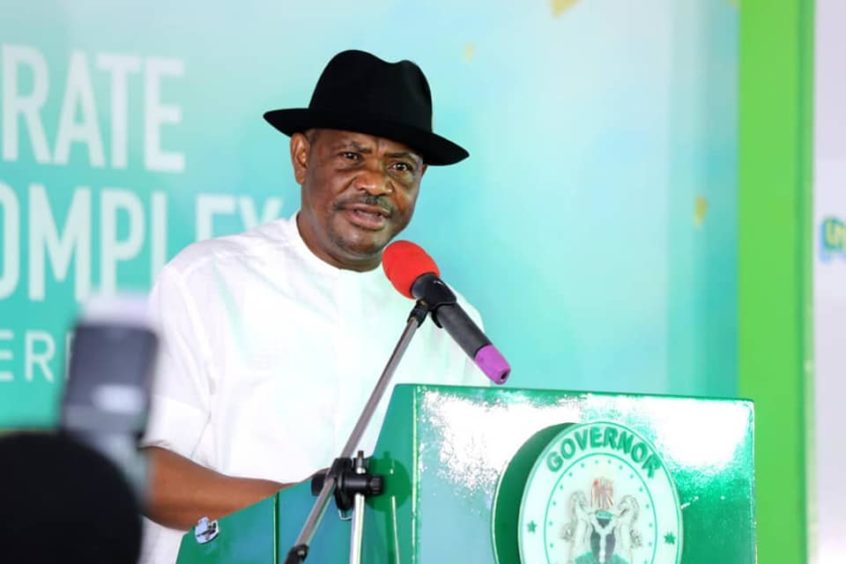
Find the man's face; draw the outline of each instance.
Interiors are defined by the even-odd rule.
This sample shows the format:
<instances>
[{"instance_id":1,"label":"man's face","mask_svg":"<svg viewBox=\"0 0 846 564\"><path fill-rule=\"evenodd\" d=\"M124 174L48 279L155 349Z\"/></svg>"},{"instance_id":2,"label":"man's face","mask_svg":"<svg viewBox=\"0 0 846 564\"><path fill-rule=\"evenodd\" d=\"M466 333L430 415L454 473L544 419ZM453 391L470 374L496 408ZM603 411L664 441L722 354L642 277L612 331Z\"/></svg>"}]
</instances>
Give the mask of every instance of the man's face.
<instances>
[{"instance_id":1,"label":"man's face","mask_svg":"<svg viewBox=\"0 0 846 564\"><path fill-rule=\"evenodd\" d=\"M307 246L320 258L336 267L360 271L371 270L379 265L382 250L411 220L425 166L421 156L404 144L372 135L328 129L317 129L301 134L294 134L291 139L291 155L296 179L302 189L302 207L299 215L298 227Z\"/></svg>"}]
</instances>

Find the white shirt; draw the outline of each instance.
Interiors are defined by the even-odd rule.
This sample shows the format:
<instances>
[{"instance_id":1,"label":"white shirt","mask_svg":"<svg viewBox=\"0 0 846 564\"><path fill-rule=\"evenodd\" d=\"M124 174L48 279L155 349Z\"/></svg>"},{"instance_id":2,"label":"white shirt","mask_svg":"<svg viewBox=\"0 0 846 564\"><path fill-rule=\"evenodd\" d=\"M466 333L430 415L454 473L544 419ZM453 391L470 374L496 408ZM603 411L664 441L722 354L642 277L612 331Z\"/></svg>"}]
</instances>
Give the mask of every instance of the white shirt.
<instances>
[{"instance_id":1,"label":"white shirt","mask_svg":"<svg viewBox=\"0 0 846 564\"><path fill-rule=\"evenodd\" d=\"M364 273L338 269L317 258L305 245L293 220L278 220L242 234L200 242L187 247L163 269L151 294L151 307L162 342L160 363L153 389L153 403L144 445L164 447L223 474L288 482L296 482L329 465L340 452L402 332L413 304L392 287L380 268ZM393 383L485 385L485 378L447 334L428 319L418 330L394 376ZM169 563L175 561L182 533L146 521L142 562ZM390 395L389 388L360 445L366 454L372 452ZM478 312L458 297L472 318L481 325Z\"/></svg>"}]
</instances>

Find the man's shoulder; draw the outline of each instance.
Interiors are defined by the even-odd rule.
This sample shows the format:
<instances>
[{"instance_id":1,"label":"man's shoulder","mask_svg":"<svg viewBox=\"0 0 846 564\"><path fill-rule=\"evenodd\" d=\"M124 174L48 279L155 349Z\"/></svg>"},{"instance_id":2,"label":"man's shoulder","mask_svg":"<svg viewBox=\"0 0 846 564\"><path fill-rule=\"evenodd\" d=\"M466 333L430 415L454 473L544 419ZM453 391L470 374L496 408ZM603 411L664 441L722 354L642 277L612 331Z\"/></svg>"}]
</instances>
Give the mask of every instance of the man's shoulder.
<instances>
[{"instance_id":1,"label":"man's shoulder","mask_svg":"<svg viewBox=\"0 0 846 564\"><path fill-rule=\"evenodd\" d=\"M219 268L264 259L271 255L283 253L290 247L290 221L283 219L278 219L241 233L208 239L192 243L180 251L168 264L167 268L184 276L188 276L197 271L212 268Z\"/></svg>"}]
</instances>

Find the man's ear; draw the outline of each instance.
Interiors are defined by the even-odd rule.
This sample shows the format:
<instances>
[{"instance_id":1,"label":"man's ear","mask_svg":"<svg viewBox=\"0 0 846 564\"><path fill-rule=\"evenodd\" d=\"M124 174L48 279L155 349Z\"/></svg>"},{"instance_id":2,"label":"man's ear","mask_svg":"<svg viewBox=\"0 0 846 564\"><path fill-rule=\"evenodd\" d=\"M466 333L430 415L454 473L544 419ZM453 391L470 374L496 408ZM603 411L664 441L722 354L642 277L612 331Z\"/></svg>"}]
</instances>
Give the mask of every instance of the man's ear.
<instances>
[{"instance_id":1,"label":"man's ear","mask_svg":"<svg viewBox=\"0 0 846 564\"><path fill-rule=\"evenodd\" d=\"M295 133L291 136L290 145L290 152L292 165L296 182L301 185L304 183L307 171L309 155L311 147L309 140L303 133Z\"/></svg>"}]
</instances>

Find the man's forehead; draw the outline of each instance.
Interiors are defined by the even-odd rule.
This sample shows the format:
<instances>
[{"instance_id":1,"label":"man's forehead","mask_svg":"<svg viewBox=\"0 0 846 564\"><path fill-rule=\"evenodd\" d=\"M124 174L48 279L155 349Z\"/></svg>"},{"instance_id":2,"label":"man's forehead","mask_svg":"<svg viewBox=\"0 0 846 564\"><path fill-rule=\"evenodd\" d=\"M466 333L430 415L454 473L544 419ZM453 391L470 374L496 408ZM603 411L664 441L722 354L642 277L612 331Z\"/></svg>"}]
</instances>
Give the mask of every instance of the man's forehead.
<instances>
[{"instance_id":1,"label":"man's forehead","mask_svg":"<svg viewBox=\"0 0 846 564\"><path fill-rule=\"evenodd\" d=\"M334 147L356 147L360 150L374 150L378 149L383 150L388 153L407 153L422 160L422 155L417 151L402 142L370 134L351 131L332 129L313 129L315 139Z\"/></svg>"}]
</instances>

